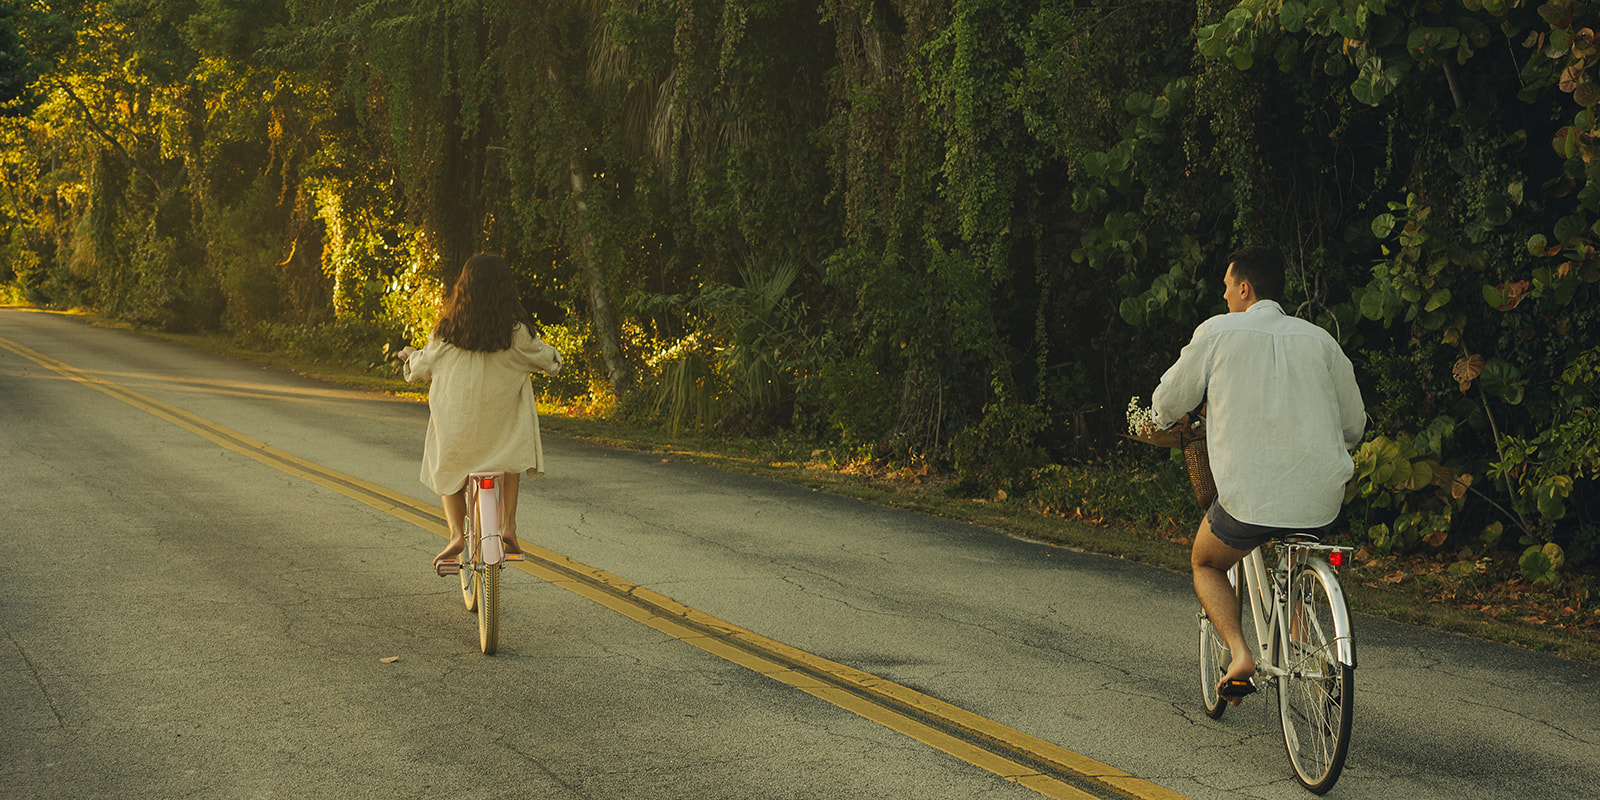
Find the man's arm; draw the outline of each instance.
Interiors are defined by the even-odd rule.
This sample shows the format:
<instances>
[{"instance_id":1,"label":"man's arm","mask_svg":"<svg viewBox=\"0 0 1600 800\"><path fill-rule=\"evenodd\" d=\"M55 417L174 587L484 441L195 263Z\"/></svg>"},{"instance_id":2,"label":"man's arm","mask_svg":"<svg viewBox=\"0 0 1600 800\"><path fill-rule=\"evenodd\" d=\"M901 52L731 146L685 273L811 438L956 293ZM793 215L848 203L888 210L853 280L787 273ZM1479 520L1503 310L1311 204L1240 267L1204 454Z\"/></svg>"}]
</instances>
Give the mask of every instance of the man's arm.
<instances>
[{"instance_id":1,"label":"man's arm","mask_svg":"<svg viewBox=\"0 0 1600 800\"><path fill-rule=\"evenodd\" d=\"M1333 344L1336 355L1332 369L1334 383L1337 396L1345 447L1349 450L1354 450L1362 441L1366 420L1363 400L1355 378L1352 363L1338 346Z\"/></svg>"},{"instance_id":2,"label":"man's arm","mask_svg":"<svg viewBox=\"0 0 1600 800\"><path fill-rule=\"evenodd\" d=\"M1177 361L1164 374L1152 397L1152 406L1157 427L1164 429L1169 428L1183 420L1190 411L1198 407L1205 395L1208 377L1207 370L1207 352L1209 348L1204 323L1196 329L1191 341L1182 350Z\"/></svg>"}]
</instances>

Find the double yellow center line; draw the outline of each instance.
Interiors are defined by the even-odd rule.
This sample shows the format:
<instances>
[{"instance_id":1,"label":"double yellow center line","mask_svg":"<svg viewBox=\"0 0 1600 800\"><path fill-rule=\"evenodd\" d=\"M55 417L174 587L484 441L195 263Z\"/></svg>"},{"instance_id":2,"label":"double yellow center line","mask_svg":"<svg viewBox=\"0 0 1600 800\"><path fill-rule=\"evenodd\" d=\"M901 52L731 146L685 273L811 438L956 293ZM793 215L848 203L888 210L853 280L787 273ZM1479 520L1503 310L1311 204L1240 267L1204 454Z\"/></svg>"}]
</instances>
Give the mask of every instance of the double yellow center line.
<instances>
[{"instance_id":1,"label":"double yellow center line","mask_svg":"<svg viewBox=\"0 0 1600 800\"><path fill-rule=\"evenodd\" d=\"M524 541L526 560L514 566L683 642L805 692L1051 798L1074 800L1129 798L1136 800L1185 800L1182 795L1056 745L903 686L764 637L688 607L656 592ZM51 358L1 337L0 348L273 468L322 486L437 534L449 536L440 509L293 455L199 416Z\"/></svg>"}]
</instances>

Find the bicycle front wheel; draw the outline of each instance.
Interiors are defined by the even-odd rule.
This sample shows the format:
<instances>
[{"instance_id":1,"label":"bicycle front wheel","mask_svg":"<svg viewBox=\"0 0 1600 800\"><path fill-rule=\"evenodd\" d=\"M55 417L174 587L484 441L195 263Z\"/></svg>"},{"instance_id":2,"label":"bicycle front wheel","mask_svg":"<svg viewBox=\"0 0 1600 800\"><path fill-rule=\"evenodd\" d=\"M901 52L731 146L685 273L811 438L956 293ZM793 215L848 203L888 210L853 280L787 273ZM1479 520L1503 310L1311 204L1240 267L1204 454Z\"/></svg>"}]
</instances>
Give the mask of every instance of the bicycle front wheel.
<instances>
[{"instance_id":1,"label":"bicycle front wheel","mask_svg":"<svg viewBox=\"0 0 1600 800\"><path fill-rule=\"evenodd\" d=\"M1203 611L1199 616L1199 663L1200 687L1203 706L1208 716L1213 719L1219 719L1229 704L1219 695L1218 688L1232 655L1214 626Z\"/></svg>"},{"instance_id":2,"label":"bicycle front wheel","mask_svg":"<svg viewBox=\"0 0 1600 800\"><path fill-rule=\"evenodd\" d=\"M1208 716L1213 719L1219 718L1228 707L1228 702L1219 695L1218 687L1231 662L1233 655L1203 609L1199 616L1199 666L1200 688L1203 706ZM1241 570L1236 566L1228 572L1236 601L1242 602L1241 592L1242 578Z\"/></svg>"},{"instance_id":3,"label":"bicycle front wheel","mask_svg":"<svg viewBox=\"0 0 1600 800\"><path fill-rule=\"evenodd\" d=\"M1289 627L1288 648L1283 662L1286 669L1279 682L1281 723L1288 753L1299 781L1316 795L1329 791L1339 777L1347 754L1353 718L1353 666L1341 663L1336 648L1336 630L1350 630L1344 607L1331 601L1330 577L1309 566L1302 566L1291 579L1286 623Z\"/></svg>"},{"instance_id":4,"label":"bicycle front wheel","mask_svg":"<svg viewBox=\"0 0 1600 800\"><path fill-rule=\"evenodd\" d=\"M492 654L497 651L499 595L501 564L487 565L482 568L477 608L481 651L486 654Z\"/></svg>"}]
</instances>

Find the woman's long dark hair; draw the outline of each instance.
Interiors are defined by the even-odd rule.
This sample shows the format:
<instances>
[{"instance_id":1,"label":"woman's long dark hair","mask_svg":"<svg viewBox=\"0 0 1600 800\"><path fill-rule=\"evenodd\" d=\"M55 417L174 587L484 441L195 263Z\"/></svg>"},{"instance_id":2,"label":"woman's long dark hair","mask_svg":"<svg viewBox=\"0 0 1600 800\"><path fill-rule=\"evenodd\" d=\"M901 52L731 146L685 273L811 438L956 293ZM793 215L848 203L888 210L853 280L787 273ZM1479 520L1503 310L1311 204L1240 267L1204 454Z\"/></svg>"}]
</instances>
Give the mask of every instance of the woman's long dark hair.
<instances>
[{"instance_id":1,"label":"woman's long dark hair","mask_svg":"<svg viewBox=\"0 0 1600 800\"><path fill-rule=\"evenodd\" d=\"M497 255L479 253L468 260L444 301L435 335L457 347L471 351L494 352L511 347L514 324L521 322L531 335L538 336L538 330L520 300L514 278L505 259Z\"/></svg>"}]
</instances>

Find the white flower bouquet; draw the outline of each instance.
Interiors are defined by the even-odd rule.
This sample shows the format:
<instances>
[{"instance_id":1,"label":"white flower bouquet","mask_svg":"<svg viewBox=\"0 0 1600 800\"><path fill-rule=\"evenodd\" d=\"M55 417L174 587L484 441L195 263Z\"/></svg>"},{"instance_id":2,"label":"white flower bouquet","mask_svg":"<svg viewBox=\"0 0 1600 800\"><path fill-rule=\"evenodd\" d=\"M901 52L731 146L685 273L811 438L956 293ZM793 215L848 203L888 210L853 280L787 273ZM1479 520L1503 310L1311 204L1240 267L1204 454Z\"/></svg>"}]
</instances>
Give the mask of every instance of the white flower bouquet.
<instances>
[{"instance_id":1,"label":"white flower bouquet","mask_svg":"<svg viewBox=\"0 0 1600 800\"><path fill-rule=\"evenodd\" d=\"M1138 396L1130 399L1127 411L1129 429L1128 438L1161 447L1182 447L1191 442L1204 436L1200 422L1165 430L1157 428L1153 409L1142 406Z\"/></svg>"},{"instance_id":2,"label":"white flower bouquet","mask_svg":"<svg viewBox=\"0 0 1600 800\"><path fill-rule=\"evenodd\" d=\"M1153 409L1143 407L1136 395L1130 401L1128 408L1129 438L1152 445L1183 450L1186 464L1197 501L1201 508L1207 508L1216 495L1216 488L1210 469L1202 416L1196 415L1191 424L1164 430L1156 428Z\"/></svg>"},{"instance_id":3,"label":"white flower bouquet","mask_svg":"<svg viewBox=\"0 0 1600 800\"><path fill-rule=\"evenodd\" d=\"M1127 418L1129 429L1129 436L1137 437L1149 434L1155 430L1154 413L1152 408L1145 408L1140 405L1140 399L1137 395L1130 399L1127 411Z\"/></svg>"}]
</instances>

